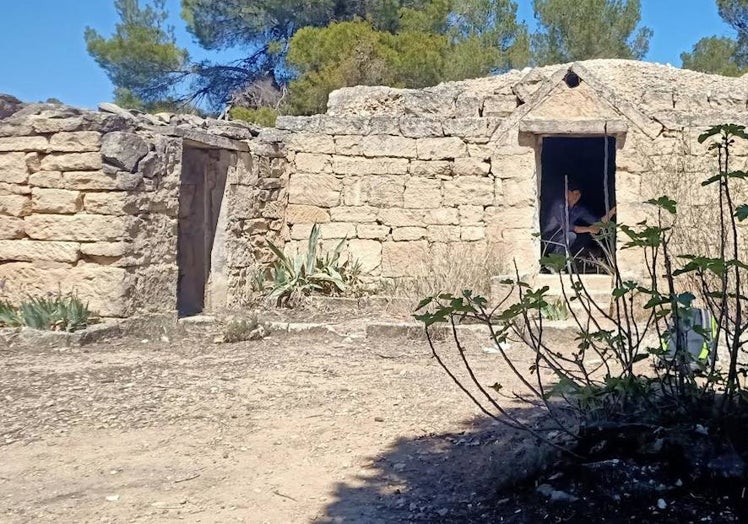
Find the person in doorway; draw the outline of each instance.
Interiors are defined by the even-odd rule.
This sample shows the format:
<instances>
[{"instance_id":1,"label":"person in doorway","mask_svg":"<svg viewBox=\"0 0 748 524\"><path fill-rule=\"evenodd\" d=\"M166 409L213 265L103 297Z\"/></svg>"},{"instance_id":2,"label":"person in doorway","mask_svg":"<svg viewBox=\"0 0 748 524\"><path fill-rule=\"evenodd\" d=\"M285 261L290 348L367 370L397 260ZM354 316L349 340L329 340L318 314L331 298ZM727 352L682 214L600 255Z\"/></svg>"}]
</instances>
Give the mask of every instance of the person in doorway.
<instances>
[{"instance_id":1,"label":"person in doorway","mask_svg":"<svg viewBox=\"0 0 748 524\"><path fill-rule=\"evenodd\" d=\"M570 181L566 193L565 200L559 200L553 203L549 213L547 222L542 232L542 237L544 245L544 255L559 254L567 254L572 257L591 244L593 234L598 234L601 228L595 224L608 222L616 213L616 207L611 208L603 217L597 217L581 204L582 190L578 184Z\"/></svg>"}]
</instances>

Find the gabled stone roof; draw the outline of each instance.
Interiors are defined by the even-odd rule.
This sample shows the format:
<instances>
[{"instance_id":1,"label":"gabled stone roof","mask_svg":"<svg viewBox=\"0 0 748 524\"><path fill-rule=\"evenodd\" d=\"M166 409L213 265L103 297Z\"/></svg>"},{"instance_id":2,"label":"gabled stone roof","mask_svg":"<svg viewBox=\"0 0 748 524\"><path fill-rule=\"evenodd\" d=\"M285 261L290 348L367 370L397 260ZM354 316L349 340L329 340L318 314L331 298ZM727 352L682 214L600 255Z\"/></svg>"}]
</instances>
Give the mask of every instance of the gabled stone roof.
<instances>
[{"instance_id":1,"label":"gabled stone roof","mask_svg":"<svg viewBox=\"0 0 748 524\"><path fill-rule=\"evenodd\" d=\"M733 121L748 121L748 76L734 78L705 74L664 65L630 60L607 60L596 60L511 71L505 74L484 78L446 83L419 90L361 86L337 90L330 95L327 114L332 116L412 115L425 117L458 118L475 116L508 117L560 71L573 69L584 80L586 75L591 83L602 85L617 99L636 108L653 119L665 123L677 123L684 114L704 113L716 118L732 117Z\"/></svg>"}]
</instances>

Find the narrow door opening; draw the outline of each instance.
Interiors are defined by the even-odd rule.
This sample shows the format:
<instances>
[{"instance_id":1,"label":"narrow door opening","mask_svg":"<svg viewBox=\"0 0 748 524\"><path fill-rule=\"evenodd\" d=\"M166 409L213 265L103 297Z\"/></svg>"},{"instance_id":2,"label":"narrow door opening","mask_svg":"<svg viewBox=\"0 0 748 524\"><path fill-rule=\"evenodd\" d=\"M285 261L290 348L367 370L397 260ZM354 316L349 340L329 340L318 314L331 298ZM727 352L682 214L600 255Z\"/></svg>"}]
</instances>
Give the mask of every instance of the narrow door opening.
<instances>
[{"instance_id":1,"label":"narrow door opening","mask_svg":"<svg viewBox=\"0 0 748 524\"><path fill-rule=\"evenodd\" d=\"M586 229L610 214L615 207L615 164L616 138L602 137L546 137L542 138L540 192L541 257L552 253L565 254L570 258L573 270L579 273L610 273L615 254L615 244L614 231L601 238Z\"/></svg>"},{"instance_id":2,"label":"narrow door opening","mask_svg":"<svg viewBox=\"0 0 748 524\"><path fill-rule=\"evenodd\" d=\"M177 296L177 308L180 316L188 316L202 313L206 307L206 300L211 274L211 262L218 229L229 164L225 152L186 146L183 153L182 172L180 186L177 255L178 269Z\"/></svg>"}]
</instances>

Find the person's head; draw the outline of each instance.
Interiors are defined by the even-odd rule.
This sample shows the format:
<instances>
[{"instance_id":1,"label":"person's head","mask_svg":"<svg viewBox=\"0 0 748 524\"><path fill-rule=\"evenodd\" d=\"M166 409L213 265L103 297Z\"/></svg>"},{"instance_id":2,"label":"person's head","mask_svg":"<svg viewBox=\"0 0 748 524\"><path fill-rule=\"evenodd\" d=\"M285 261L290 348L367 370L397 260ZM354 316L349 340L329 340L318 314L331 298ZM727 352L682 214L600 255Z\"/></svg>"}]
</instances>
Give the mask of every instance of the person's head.
<instances>
[{"instance_id":1,"label":"person's head","mask_svg":"<svg viewBox=\"0 0 748 524\"><path fill-rule=\"evenodd\" d=\"M567 188L567 194L566 196L568 205L573 206L578 203L582 196L582 191L580 186L573 181L569 181Z\"/></svg>"}]
</instances>

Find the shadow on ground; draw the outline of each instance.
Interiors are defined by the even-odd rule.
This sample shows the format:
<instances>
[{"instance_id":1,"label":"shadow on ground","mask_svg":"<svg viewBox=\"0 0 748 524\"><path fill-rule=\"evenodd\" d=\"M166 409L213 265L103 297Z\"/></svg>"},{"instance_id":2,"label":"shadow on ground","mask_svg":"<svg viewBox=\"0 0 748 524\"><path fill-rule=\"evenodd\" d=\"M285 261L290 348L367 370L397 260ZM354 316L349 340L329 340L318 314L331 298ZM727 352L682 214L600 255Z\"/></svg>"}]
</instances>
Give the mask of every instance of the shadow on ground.
<instances>
[{"instance_id":1,"label":"shadow on ground","mask_svg":"<svg viewBox=\"0 0 748 524\"><path fill-rule=\"evenodd\" d=\"M320 522L386 523L395 522L483 522L492 514L491 510L501 498L500 489L521 481L539 471L551 461L554 453L530 436L487 418L464 421L462 430L451 433L426 435L415 439L399 439L392 444L353 480L336 486L334 498ZM515 410L513 414L522 420L536 419L542 414L534 409Z\"/></svg>"}]
</instances>

